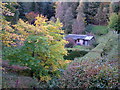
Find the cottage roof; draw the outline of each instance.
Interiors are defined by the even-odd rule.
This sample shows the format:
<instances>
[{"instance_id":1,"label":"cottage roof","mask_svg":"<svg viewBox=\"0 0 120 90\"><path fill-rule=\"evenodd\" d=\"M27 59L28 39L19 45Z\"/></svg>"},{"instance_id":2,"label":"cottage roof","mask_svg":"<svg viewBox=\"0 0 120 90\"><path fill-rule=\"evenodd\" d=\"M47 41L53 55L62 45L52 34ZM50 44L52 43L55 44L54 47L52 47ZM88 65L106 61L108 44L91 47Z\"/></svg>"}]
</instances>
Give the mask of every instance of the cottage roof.
<instances>
[{"instance_id":1,"label":"cottage roof","mask_svg":"<svg viewBox=\"0 0 120 90\"><path fill-rule=\"evenodd\" d=\"M74 39L75 40L79 39L90 40L94 37L92 36L85 35L75 34L67 34L69 35L65 36L65 39L70 38Z\"/></svg>"}]
</instances>

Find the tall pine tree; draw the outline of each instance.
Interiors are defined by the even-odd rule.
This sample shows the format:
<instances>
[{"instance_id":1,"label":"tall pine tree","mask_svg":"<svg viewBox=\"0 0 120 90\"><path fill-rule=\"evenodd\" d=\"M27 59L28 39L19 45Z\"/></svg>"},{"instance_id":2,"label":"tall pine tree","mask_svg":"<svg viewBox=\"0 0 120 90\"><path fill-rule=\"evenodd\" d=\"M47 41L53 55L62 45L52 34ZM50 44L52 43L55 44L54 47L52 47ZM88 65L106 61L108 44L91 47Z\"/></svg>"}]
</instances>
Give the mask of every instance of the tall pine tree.
<instances>
[{"instance_id":1,"label":"tall pine tree","mask_svg":"<svg viewBox=\"0 0 120 90\"><path fill-rule=\"evenodd\" d=\"M77 34L81 34L84 30L85 29L84 18L83 8L84 6L83 2L80 2L78 8L77 6L77 10L78 14L77 12L77 17L74 21L72 28L72 33Z\"/></svg>"},{"instance_id":2,"label":"tall pine tree","mask_svg":"<svg viewBox=\"0 0 120 90\"><path fill-rule=\"evenodd\" d=\"M72 7L69 7L66 11L64 18L64 21L65 33L71 33L72 31L72 25L74 17L72 11Z\"/></svg>"}]
</instances>

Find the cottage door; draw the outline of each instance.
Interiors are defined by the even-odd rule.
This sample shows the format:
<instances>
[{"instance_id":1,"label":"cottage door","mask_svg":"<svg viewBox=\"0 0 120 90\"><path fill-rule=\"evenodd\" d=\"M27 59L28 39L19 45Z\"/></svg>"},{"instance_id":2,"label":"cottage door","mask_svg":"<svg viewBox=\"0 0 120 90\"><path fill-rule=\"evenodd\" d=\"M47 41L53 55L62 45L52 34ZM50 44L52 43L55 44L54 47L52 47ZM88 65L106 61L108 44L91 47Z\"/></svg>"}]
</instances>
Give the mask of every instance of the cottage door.
<instances>
[{"instance_id":1,"label":"cottage door","mask_svg":"<svg viewBox=\"0 0 120 90\"><path fill-rule=\"evenodd\" d=\"M85 40L85 46L89 45L88 44L87 40L86 42Z\"/></svg>"}]
</instances>

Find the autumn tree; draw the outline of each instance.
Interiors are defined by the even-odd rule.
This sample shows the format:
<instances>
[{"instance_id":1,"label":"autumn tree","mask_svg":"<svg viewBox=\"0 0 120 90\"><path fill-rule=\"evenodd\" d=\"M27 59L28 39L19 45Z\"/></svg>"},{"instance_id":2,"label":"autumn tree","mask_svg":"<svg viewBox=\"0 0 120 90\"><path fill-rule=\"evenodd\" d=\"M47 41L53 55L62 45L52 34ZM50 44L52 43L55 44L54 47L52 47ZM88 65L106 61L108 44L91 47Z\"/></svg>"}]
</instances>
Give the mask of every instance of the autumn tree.
<instances>
[{"instance_id":1,"label":"autumn tree","mask_svg":"<svg viewBox=\"0 0 120 90\"><path fill-rule=\"evenodd\" d=\"M13 64L18 64L20 65L29 67L31 69L33 76L37 77L38 78L42 81L48 81L52 79L54 77L59 77L59 69L64 67L64 60L63 56L67 54L67 52L64 47L64 46L67 42L64 40L63 39L64 36L59 33L63 33L63 30L61 30L62 25L58 19L57 20L56 22L48 21L45 17L41 16L37 16L39 17L36 17L35 26L34 25L30 25L28 22L24 22L24 21L20 19L19 22L11 27L6 25L10 25L6 23L3 23L5 26L2 31L2 38L4 42L2 43L4 44L3 51L4 56L3 59L8 59ZM22 44L18 45L21 41ZM12 28L13 27L14 27L14 29Z\"/></svg>"},{"instance_id":2,"label":"autumn tree","mask_svg":"<svg viewBox=\"0 0 120 90\"><path fill-rule=\"evenodd\" d=\"M0 25L1 31L0 32L2 41L2 45L4 46L8 46L13 45L15 44L14 39L16 38L16 34L14 33L13 35L13 33L15 30L11 27L11 23L13 23L12 20L15 14L15 9L16 11L15 7L12 6L17 5L17 3L1 3L1 5L2 11L0 20L2 25ZM13 40L11 40L12 37ZM12 10L13 8L13 12ZM8 18L9 16L9 20Z\"/></svg>"},{"instance_id":3,"label":"autumn tree","mask_svg":"<svg viewBox=\"0 0 120 90\"><path fill-rule=\"evenodd\" d=\"M65 31L65 33L71 33L72 31L72 27L74 19L77 17L76 12L77 14L76 10L79 3L77 2L72 3L70 2L62 2L60 3L61 2L57 3L56 10L56 18L59 18L60 20L63 24L63 28Z\"/></svg>"},{"instance_id":4,"label":"autumn tree","mask_svg":"<svg viewBox=\"0 0 120 90\"><path fill-rule=\"evenodd\" d=\"M5 17L3 18L10 22L14 23L18 21L19 17L19 14L17 9L19 6L19 4L15 2L8 2L4 3L1 3L2 7L1 5L2 11L2 15Z\"/></svg>"},{"instance_id":5,"label":"autumn tree","mask_svg":"<svg viewBox=\"0 0 120 90\"><path fill-rule=\"evenodd\" d=\"M65 65L63 56L67 54L67 52L64 47L64 46L66 43L65 39L64 41L63 38L64 36L59 33L64 33L63 30L61 30L62 25L59 20L56 20L56 22L48 21L45 17L41 16L36 18L35 25L31 25L27 22L24 21L20 19L16 25L11 25L11 22L8 22L4 16L3 14L1 19L0 17L0 22L2 22L2 25L0 25L1 30L0 32L0 36L2 39L2 55L3 55L2 59L5 60L10 60L10 63L13 64L18 64L22 66L26 66L30 68L30 70L31 74L39 79L44 82L46 82L52 79L52 78L56 78L60 77L60 73L59 69L64 68L64 64ZM2 4L2 7L4 10L3 6Z\"/></svg>"},{"instance_id":6,"label":"autumn tree","mask_svg":"<svg viewBox=\"0 0 120 90\"><path fill-rule=\"evenodd\" d=\"M76 3L64 2L60 2L62 3L57 3L56 12L56 18L59 18L60 20L63 24L63 28L65 31L65 33L82 33L83 30L84 32L84 20L83 19L84 17L82 9L83 9L83 5L81 2L80 6L78 2Z\"/></svg>"}]
</instances>

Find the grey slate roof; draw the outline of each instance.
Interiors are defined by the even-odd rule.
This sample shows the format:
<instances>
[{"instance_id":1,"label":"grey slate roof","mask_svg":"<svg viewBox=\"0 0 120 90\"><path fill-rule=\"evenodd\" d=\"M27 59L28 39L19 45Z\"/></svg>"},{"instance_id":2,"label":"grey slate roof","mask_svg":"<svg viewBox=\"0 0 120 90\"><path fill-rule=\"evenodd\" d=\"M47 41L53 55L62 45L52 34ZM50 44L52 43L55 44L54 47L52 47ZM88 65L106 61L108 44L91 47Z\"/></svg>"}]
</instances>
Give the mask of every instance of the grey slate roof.
<instances>
[{"instance_id":1,"label":"grey slate roof","mask_svg":"<svg viewBox=\"0 0 120 90\"><path fill-rule=\"evenodd\" d=\"M75 34L68 34L67 37L66 35L64 39L71 38L75 40L80 39L86 40L90 40L94 37L92 36L85 35Z\"/></svg>"}]
</instances>

